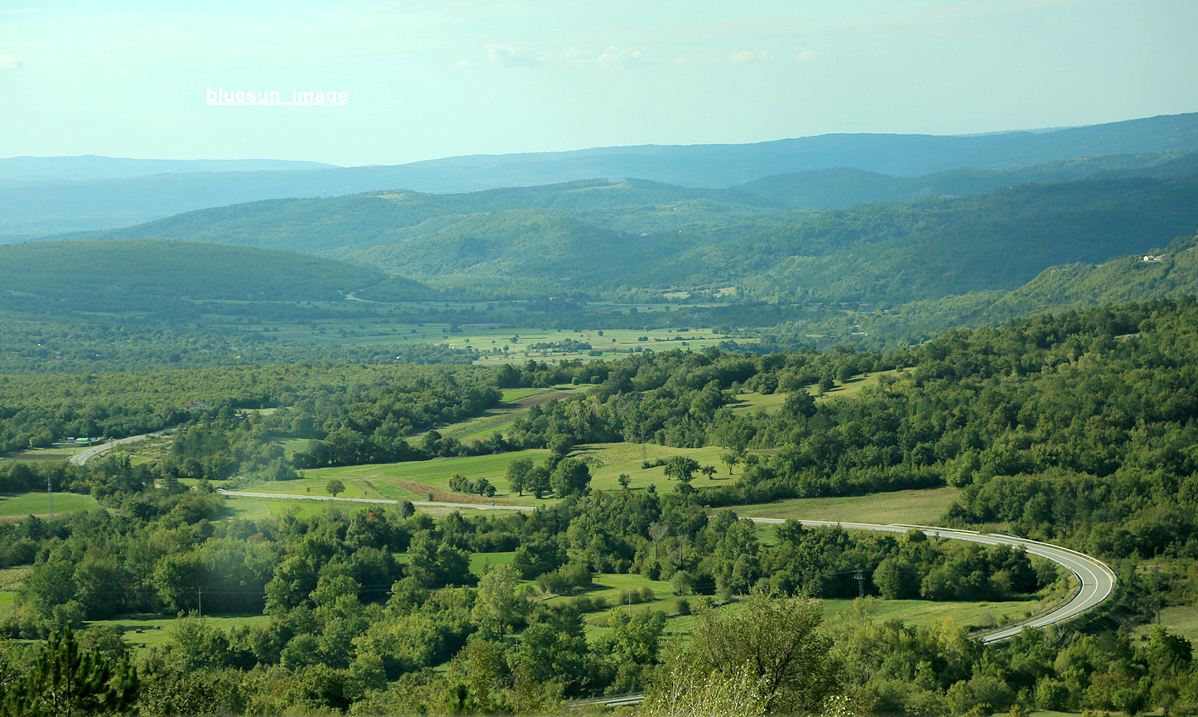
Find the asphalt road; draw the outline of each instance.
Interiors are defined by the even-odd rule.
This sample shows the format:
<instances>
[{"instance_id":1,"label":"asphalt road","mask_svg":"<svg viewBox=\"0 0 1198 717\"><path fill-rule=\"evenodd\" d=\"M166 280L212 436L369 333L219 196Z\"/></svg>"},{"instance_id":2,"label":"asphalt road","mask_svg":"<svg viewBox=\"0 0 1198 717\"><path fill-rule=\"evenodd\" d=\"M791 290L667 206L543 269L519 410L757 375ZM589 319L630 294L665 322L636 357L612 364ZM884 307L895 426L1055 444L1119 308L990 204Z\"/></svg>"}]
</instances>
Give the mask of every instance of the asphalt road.
<instances>
[{"instance_id":1,"label":"asphalt road","mask_svg":"<svg viewBox=\"0 0 1198 717\"><path fill-rule=\"evenodd\" d=\"M70 458L69 462L75 465L82 466L89 460L94 457L111 450L117 445L130 443L142 440L152 436L162 435L175 429L167 429L148 434L143 434L116 440L97 446L92 447Z\"/></svg>"},{"instance_id":2,"label":"asphalt road","mask_svg":"<svg viewBox=\"0 0 1198 717\"><path fill-rule=\"evenodd\" d=\"M1041 627L1066 621L1098 605L1113 593L1116 577L1110 568L1098 560L1079 552L1040 542L1003 534L984 533L927 526L892 525L800 520L806 526L839 526L845 529L903 533L915 527L930 536L996 545L1010 545L1024 548L1027 553L1048 559L1064 567L1076 576L1081 586L1069 600L1044 613L1027 620L983 634L980 639L987 644L1001 641L1018 635L1025 626ZM764 524L780 524L786 522L781 519L751 518L754 522Z\"/></svg>"},{"instance_id":3,"label":"asphalt road","mask_svg":"<svg viewBox=\"0 0 1198 717\"><path fill-rule=\"evenodd\" d=\"M1041 556L1066 568L1077 577L1080 587L1067 601L1027 620L1001 627L978 636L987 645L1015 637L1027 626L1041 627L1066 621L1098 605L1113 593L1116 577L1112 570L1100 561L1082 553L1040 542L1007 535L935 527L894 524L890 525L803 520L803 526L839 526L845 529L903 533L915 528L932 537L962 540L993 545L1010 545L1022 547L1030 554ZM643 700L643 694L631 694L604 699L580 701L584 704L602 704L610 706L634 705ZM766 518L749 518L758 524L782 524L786 520Z\"/></svg>"}]
</instances>

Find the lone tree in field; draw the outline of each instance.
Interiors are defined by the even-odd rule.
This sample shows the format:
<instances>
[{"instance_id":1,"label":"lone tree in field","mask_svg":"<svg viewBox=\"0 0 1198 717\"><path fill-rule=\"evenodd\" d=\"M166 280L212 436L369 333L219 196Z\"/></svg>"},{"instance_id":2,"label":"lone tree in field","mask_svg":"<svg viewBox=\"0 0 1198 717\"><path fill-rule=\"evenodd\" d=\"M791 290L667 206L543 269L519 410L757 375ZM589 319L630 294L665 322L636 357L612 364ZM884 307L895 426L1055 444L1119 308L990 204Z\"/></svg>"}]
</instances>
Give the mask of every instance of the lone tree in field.
<instances>
[{"instance_id":1,"label":"lone tree in field","mask_svg":"<svg viewBox=\"0 0 1198 717\"><path fill-rule=\"evenodd\" d=\"M669 461L665 467L665 472L668 477L688 484L694 478L694 473L700 469L700 465L695 459L685 456L675 456Z\"/></svg>"},{"instance_id":2,"label":"lone tree in field","mask_svg":"<svg viewBox=\"0 0 1198 717\"><path fill-rule=\"evenodd\" d=\"M344 484L339 479L331 479L326 484L325 489L331 496L336 497L338 493L344 492L345 488Z\"/></svg>"},{"instance_id":3,"label":"lone tree in field","mask_svg":"<svg viewBox=\"0 0 1198 717\"><path fill-rule=\"evenodd\" d=\"M700 472L703 473L710 481L718 470L713 466L709 465L705 465L700 468Z\"/></svg>"},{"instance_id":4,"label":"lone tree in field","mask_svg":"<svg viewBox=\"0 0 1198 717\"><path fill-rule=\"evenodd\" d=\"M509 484L511 490L516 490L520 496L523 496L523 490L530 487L529 475L534 466L533 461L527 457L510 462L505 473L505 477Z\"/></svg>"}]
</instances>

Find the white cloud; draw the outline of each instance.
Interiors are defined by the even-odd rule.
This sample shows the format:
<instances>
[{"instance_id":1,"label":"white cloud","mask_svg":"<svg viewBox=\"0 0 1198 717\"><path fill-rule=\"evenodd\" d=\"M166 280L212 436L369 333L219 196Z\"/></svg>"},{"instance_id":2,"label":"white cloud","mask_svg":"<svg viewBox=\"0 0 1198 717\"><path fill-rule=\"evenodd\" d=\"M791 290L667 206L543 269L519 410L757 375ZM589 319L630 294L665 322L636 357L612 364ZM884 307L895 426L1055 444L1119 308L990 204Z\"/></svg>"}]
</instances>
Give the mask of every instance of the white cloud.
<instances>
[{"instance_id":1,"label":"white cloud","mask_svg":"<svg viewBox=\"0 0 1198 717\"><path fill-rule=\"evenodd\" d=\"M0 54L0 70L4 70L15 69L24 65L25 63L20 57L13 55Z\"/></svg>"},{"instance_id":2,"label":"white cloud","mask_svg":"<svg viewBox=\"0 0 1198 717\"><path fill-rule=\"evenodd\" d=\"M822 54L810 49L804 49L796 55L796 60L801 61L809 61L823 56L821 55Z\"/></svg>"},{"instance_id":3,"label":"white cloud","mask_svg":"<svg viewBox=\"0 0 1198 717\"><path fill-rule=\"evenodd\" d=\"M602 68L629 67L635 67L653 64L642 48L630 47L621 48L614 46L609 46L598 56L597 65Z\"/></svg>"},{"instance_id":4,"label":"white cloud","mask_svg":"<svg viewBox=\"0 0 1198 717\"><path fill-rule=\"evenodd\" d=\"M486 49L491 62L503 67L514 68L534 67L542 64L541 60L525 50L508 46L492 44L486 44Z\"/></svg>"},{"instance_id":5,"label":"white cloud","mask_svg":"<svg viewBox=\"0 0 1198 717\"><path fill-rule=\"evenodd\" d=\"M760 52L755 52L747 51L735 52L728 56L728 59L735 63L740 63L758 61L768 61L773 59L772 53L767 50Z\"/></svg>"},{"instance_id":6,"label":"white cloud","mask_svg":"<svg viewBox=\"0 0 1198 717\"><path fill-rule=\"evenodd\" d=\"M457 61L456 65L460 67L469 67L474 65L473 61L467 58L464 58Z\"/></svg>"}]
</instances>

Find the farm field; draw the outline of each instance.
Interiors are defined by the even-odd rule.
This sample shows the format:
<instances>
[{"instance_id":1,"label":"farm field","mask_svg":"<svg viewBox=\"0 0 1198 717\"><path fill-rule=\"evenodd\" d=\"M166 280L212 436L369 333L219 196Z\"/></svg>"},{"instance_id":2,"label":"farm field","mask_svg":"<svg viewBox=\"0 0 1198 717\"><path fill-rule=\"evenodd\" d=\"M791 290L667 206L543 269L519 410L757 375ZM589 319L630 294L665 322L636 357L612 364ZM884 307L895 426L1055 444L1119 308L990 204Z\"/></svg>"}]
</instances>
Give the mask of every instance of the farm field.
<instances>
[{"instance_id":1,"label":"farm field","mask_svg":"<svg viewBox=\"0 0 1198 717\"><path fill-rule=\"evenodd\" d=\"M288 500L284 498L276 499L239 496L225 496L225 518L234 519L262 520L292 514L301 519L323 514L330 509L352 514L369 509L389 508L386 504L316 501L300 499ZM415 506L418 511L439 518L456 511L461 511L464 517L471 518L484 512L467 508L453 508L438 506ZM417 500L426 500L422 496Z\"/></svg>"},{"instance_id":2,"label":"farm field","mask_svg":"<svg viewBox=\"0 0 1198 717\"><path fill-rule=\"evenodd\" d=\"M168 645L170 626L179 618L150 615L134 615L126 617L107 620L87 621L86 626L102 626L115 627L121 630L124 641L132 647L133 657L140 660L146 657L152 649L156 648L160 652ZM245 615L241 616L203 616L208 625L225 632L237 627L269 624L270 618L265 615Z\"/></svg>"},{"instance_id":3,"label":"farm field","mask_svg":"<svg viewBox=\"0 0 1198 717\"><path fill-rule=\"evenodd\" d=\"M925 490L910 490L850 497L791 499L772 503L743 505L734 508L738 516L773 518L787 518L889 524L894 523L934 525L959 493L958 488L942 487Z\"/></svg>"},{"instance_id":4,"label":"farm field","mask_svg":"<svg viewBox=\"0 0 1198 717\"><path fill-rule=\"evenodd\" d=\"M878 384L882 376L896 375L898 371L892 370L855 377L844 383L837 382L835 387L821 395L816 395L816 388L814 384L805 387L817 403L842 398L849 398L870 387ZM762 394L754 392L746 392L737 396L737 400L732 406L733 413L737 415L745 415L763 411L767 414L772 414L780 410L785 401L787 394L781 391L770 394Z\"/></svg>"},{"instance_id":5,"label":"farm field","mask_svg":"<svg viewBox=\"0 0 1198 717\"><path fill-rule=\"evenodd\" d=\"M528 409L535 405L541 405L555 399L563 400L586 390L586 386L575 386L566 385L549 388L519 389L510 389L503 392L503 405L485 412L481 415L436 429L443 437L451 437L467 443L508 429L515 420L527 413ZM407 439L412 443L418 443L423 437L418 435Z\"/></svg>"},{"instance_id":6,"label":"farm field","mask_svg":"<svg viewBox=\"0 0 1198 717\"><path fill-rule=\"evenodd\" d=\"M512 493L504 475L510 462L524 457L539 462L550 454L545 448L493 455L451 458L306 470L301 479L282 482L267 482L242 486L239 490L290 495L328 496L325 487L330 479L340 479L347 489L339 497L360 497L385 499L490 504L493 499L450 491L447 486L450 477L456 472L474 481L484 477L498 489L494 501L500 505L541 505L557 503L557 498L547 497L539 500L527 492L522 496ZM719 456L725 450L716 446L694 449L676 448L649 444L643 445L615 443L580 446L571 456L585 461L591 466L592 478L591 487L596 490L621 490L618 479L621 474L630 475L630 490L647 490L651 484L659 492L672 492L675 482L666 478L663 465L642 469L643 461L667 460L676 455L688 455L703 465L720 467ZM711 481L698 474L692 483L698 489L728 480L727 474L718 472Z\"/></svg>"},{"instance_id":7,"label":"farm field","mask_svg":"<svg viewBox=\"0 0 1198 717\"><path fill-rule=\"evenodd\" d=\"M89 447L60 443L45 448L31 448L19 452L0 455L0 462L21 462L64 461L85 450Z\"/></svg>"},{"instance_id":8,"label":"farm field","mask_svg":"<svg viewBox=\"0 0 1198 717\"><path fill-rule=\"evenodd\" d=\"M32 514L43 518L49 516L48 497L44 491L10 495L0 495L0 519L18 519ZM55 515L87 510L97 507L97 503L91 496L56 492L53 496L53 507Z\"/></svg>"},{"instance_id":9,"label":"farm field","mask_svg":"<svg viewBox=\"0 0 1198 717\"><path fill-rule=\"evenodd\" d=\"M1177 606L1161 608L1160 623L1172 633L1189 639L1194 645L1198 646L1198 606ZM1132 633L1138 636L1151 634L1153 624L1146 624L1137 627Z\"/></svg>"},{"instance_id":10,"label":"farm field","mask_svg":"<svg viewBox=\"0 0 1198 717\"><path fill-rule=\"evenodd\" d=\"M320 318L280 321L259 318L247 325L222 314L204 314L202 320L205 325L217 324L242 333L261 333L264 337L304 343L385 347L389 349L424 344L442 344L458 349L472 348L484 354L479 363L495 364L539 360L592 360L643 351L677 348L703 349L729 340L729 336L703 328L571 329L546 328L527 324L538 321L540 314L526 314L523 303L489 302L416 302L380 303L360 301L312 302L311 306L321 314ZM406 317L420 310L441 311L487 311L487 321L474 323L404 322L390 315L401 311ZM616 304L608 302L588 303L586 312L576 317L578 324L585 324L588 317L617 313L628 314L634 307L638 313L656 314L678 309L676 304ZM536 346L540 344L562 344L567 340L590 345L586 348L574 346ZM347 315L365 307L375 312L369 317ZM752 343L755 339L736 337L738 343ZM345 318L335 315L345 311Z\"/></svg>"},{"instance_id":11,"label":"farm field","mask_svg":"<svg viewBox=\"0 0 1198 717\"><path fill-rule=\"evenodd\" d=\"M692 615L679 614L679 602L685 599L693 610L707 597L691 595L684 598L673 595L669 581L654 581L639 575L609 574L595 574L592 588L571 596L558 596L547 599L548 604L567 603L582 595L592 600L603 599L606 604L605 608L583 613L589 639L605 631L606 619L614 608L629 609L635 612L653 609L667 614L667 633L687 634L693 626L696 618ZM959 602L941 602L918 600L887 600L868 598L868 608L876 621L896 619L914 625L929 626L948 620L972 630L984 630L1020 619L1039 610L1042 606L1038 600ZM839 614L854 605L854 599L822 599L825 625L835 625ZM653 590L654 600L628 605L618 600L621 591L642 590L646 588ZM739 610L739 601L716 608L722 612Z\"/></svg>"}]
</instances>

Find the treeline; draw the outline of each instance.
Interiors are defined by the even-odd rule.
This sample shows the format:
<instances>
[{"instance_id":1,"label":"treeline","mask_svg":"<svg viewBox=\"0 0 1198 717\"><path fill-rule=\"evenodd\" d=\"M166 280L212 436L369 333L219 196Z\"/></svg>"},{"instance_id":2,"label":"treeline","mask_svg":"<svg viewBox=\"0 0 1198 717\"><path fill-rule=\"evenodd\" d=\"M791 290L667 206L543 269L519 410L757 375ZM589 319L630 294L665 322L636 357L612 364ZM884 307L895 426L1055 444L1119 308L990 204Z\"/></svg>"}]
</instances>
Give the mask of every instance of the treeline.
<instances>
[{"instance_id":1,"label":"treeline","mask_svg":"<svg viewBox=\"0 0 1198 717\"><path fill-rule=\"evenodd\" d=\"M538 407L515 424L507 439L522 446L548 446L553 439L576 443L649 440L676 446L722 445L747 466L737 483L700 489L697 500L712 506L950 485L967 488L948 518L962 525L1003 523L1030 537L1068 541L1080 549L1110 555L1197 555L1193 445L1198 409L1198 343L1191 328L1198 323L1198 302L1181 298L1013 322L994 329L955 331L919 347L880 355L842 351L749 356L719 352L642 354L618 363L589 365L600 385L587 397ZM849 400L814 400L807 387L830 389L865 373L899 369ZM788 393L775 414L734 412L731 408L741 390ZM771 455L746 454L746 449L777 451Z\"/></svg>"},{"instance_id":2,"label":"treeline","mask_svg":"<svg viewBox=\"0 0 1198 717\"><path fill-rule=\"evenodd\" d=\"M845 598L864 592L889 598L994 600L1067 589L1057 569L1016 549L955 543L918 534L856 536L838 528L805 529L793 521L778 528L774 545L761 544L753 523L725 510L711 515L689 495L637 491L593 492L538 511L466 519L456 512L439 523L403 505L301 517L295 511L264 520L220 519L222 498L201 484L199 491L143 480L150 469L114 458L90 468L69 468L76 488L87 486L110 510L78 514L49 523L36 519L0 524L0 554L29 566L18 610L0 625L12 637L43 638L50 630L129 612L191 613L168 628L169 651L153 651L141 664L140 707L149 712L279 713L297 709L333 709L362 715L384 712L514 712L551 708L564 698L662 689L671 672L661 665L666 615L655 610L611 610L604 633L587 638L583 616L609 607L584 593L596 572L633 572L670 582L680 610L710 614L716 604L757 589ZM863 713L926 715L1023 707L1060 710L1182 707L1198 698L1188 642L1159 628L1138 644L1114 626L1146 617L1151 608L1151 588L1133 572L1123 577L1115 604L1087 621L1088 632L1030 631L1004 647L985 649L952 624L917 628L873 620L870 602L859 603L826 631L835 637L828 684ZM84 633L84 642L115 659L129 650L120 635L94 626ZM266 622L222 631L198 616L265 612ZM516 550L514 561L474 574L469 568L471 553ZM640 590L621 595L621 606L645 599ZM545 603L553 594L573 597Z\"/></svg>"},{"instance_id":3,"label":"treeline","mask_svg":"<svg viewBox=\"0 0 1198 717\"><path fill-rule=\"evenodd\" d=\"M209 420L208 430L229 435L201 450L204 459L243 439L261 443L275 436L320 439L339 430L391 440L393 446L401 437L473 416L499 403L501 393L488 383L490 374L480 369L340 364L296 364L287 366L265 365L192 370L89 374L0 376L0 451L47 446L66 437L122 437L150 432L198 420ZM272 416L238 416L239 410L277 407L291 408Z\"/></svg>"}]
</instances>

